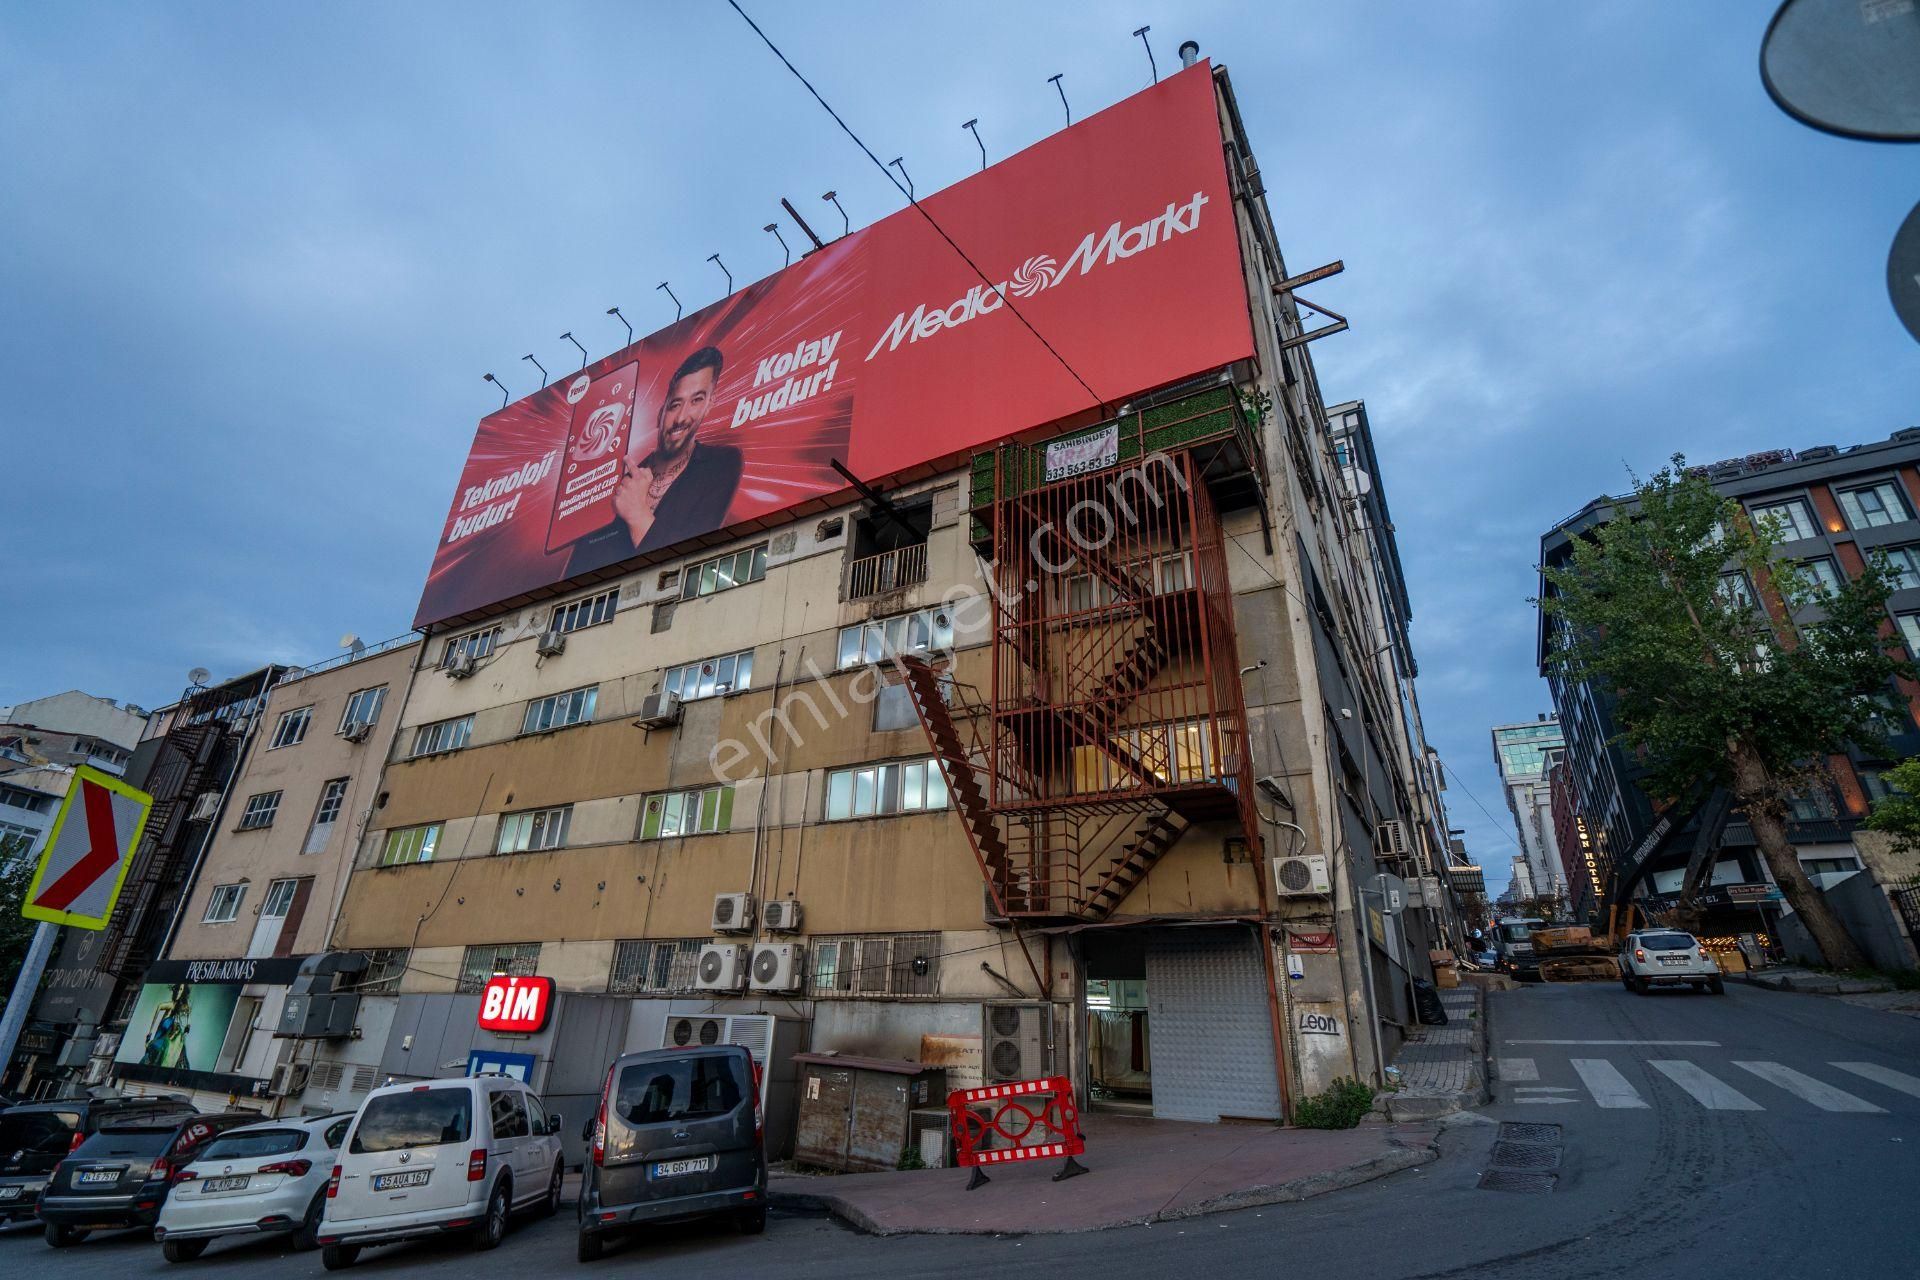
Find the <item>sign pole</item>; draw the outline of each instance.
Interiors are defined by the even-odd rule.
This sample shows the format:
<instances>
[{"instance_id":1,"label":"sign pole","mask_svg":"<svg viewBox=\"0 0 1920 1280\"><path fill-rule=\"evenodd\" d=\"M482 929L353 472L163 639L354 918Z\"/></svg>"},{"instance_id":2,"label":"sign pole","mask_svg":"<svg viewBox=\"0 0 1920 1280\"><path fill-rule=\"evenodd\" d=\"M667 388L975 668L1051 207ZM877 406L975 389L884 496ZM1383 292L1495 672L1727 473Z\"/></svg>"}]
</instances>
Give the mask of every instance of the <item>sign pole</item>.
<instances>
[{"instance_id":1,"label":"sign pole","mask_svg":"<svg viewBox=\"0 0 1920 1280\"><path fill-rule=\"evenodd\" d=\"M42 920L36 928L0 1022L0 1076L4 1075L38 989L56 937L58 926Z\"/></svg>"}]
</instances>

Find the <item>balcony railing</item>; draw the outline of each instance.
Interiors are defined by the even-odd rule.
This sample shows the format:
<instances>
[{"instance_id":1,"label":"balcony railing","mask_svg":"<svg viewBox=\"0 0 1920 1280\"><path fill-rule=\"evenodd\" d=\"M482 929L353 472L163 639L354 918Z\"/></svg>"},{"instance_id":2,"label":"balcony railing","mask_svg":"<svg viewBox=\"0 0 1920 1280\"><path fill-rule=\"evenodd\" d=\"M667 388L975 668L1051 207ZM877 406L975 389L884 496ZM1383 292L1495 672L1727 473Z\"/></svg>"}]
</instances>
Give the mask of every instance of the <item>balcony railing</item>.
<instances>
[{"instance_id":1,"label":"balcony railing","mask_svg":"<svg viewBox=\"0 0 1920 1280\"><path fill-rule=\"evenodd\" d=\"M848 599L857 599L889 592L925 581L927 577L927 546L923 543L908 546L856 560L850 565Z\"/></svg>"}]
</instances>

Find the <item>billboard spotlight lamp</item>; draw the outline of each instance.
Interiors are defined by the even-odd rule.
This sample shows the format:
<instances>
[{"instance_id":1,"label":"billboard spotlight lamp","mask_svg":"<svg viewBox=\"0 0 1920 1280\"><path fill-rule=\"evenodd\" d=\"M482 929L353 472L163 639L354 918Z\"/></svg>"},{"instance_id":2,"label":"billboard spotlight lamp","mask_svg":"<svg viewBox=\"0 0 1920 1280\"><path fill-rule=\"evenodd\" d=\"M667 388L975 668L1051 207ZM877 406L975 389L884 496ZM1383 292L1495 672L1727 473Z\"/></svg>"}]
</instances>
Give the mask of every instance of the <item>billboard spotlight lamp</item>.
<instances>
[{"instance_id":1,"label":"billboard spotlight lamp","mask_svg":"<svg viewBox=\"0 0 1920 1280\"><path fill-rule=\"evenodd\" d=\"M619 320L627 331L629 346L633 341L633 328L625 319L618 306L609 307L607 314Z\"/></svg>"},{"instance_id":2,"label":"billboard spotlight lamp","mask_svg":"<svg viewBox=\"0 0 1920 1280\"><path fill-rule=\"evenodd\" d=\"M585 368L589 359L587 351L584 346L574 336L570 330L560 335L560 338L569 341L579 349L582 357L581 368Z\"/></svg>"},{"instance_id":3,"label":"billboard spotlight lamp","mask_svg":"<svg viewBox=\"0 0 1920 1280\"><path fill-rule=\"evenodd\" d=\"M822 196L823 201L832 203L841 214L843 218L843 236L850 233L850 221L844 209L840 204L837 197L837 192L831 190Z\"/></svg>"},{"instance_id":4,"label":"billboard spotlight lamp","mask_svg":"<svg viewBox=\"0 0 1920 1280\"><path fill-rule=\"evenodd\" d=\"M783 266L791 264L791 252L779 230L777 222L771 222L762 229L774 235L781 245L785 258Z\"/></svg>"},{"instance_id":5,"label":"billboard spotlight lamp","mask_svg":"<svg viewBox=\"0 0 1920 1280\"><path fill-rule=\"evenodd\" d=\"M510 395L508 390L491 372L483 374L483 380L493 385L502 392L503 399L503 408L510 402Z\"/></svg>"}]
</instances>

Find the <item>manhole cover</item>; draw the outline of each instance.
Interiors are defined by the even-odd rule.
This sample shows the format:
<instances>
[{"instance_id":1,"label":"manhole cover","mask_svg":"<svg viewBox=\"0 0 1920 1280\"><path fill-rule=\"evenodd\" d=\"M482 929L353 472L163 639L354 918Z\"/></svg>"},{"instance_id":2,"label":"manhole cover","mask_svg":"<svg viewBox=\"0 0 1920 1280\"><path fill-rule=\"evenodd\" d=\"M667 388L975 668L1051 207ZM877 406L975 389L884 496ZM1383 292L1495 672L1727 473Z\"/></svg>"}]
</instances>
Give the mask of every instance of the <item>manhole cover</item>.
<instances>
[{"instance_id":1,"label":"manhole cover","mask_svg":"<svg viewBox=\"0 0 1920 1280\"><path fill-rule=\"evenodd\" d=\"M1479 1189L1525 1193L1549 1193L1554 1189L1557 1179L1557 1174L1490 1169L1484 1172L1478 1184Z\"/></svg>"},{"instance_id":2,"label":"manhole cover","mask_svg":"<svg viewBox=\"0 0 1920 1280\"><path fill-rule=\"evenodd\" d=\"M1495 1143L1492 1149L1489 1164L1497 1168L1528 1170L1549 1170L1557 1168L1561 1154L1561 1148L1555 1144L1527 1143L1501 1141Z\"/></svg>"},{"instance_id":3,"label":"manhole cover","mask_svg":"<svg viewBox=\"0 0 1920 1280\"><path fill-rule=\"evenodd\" d=\"M1500 1142L1543 1143L1557 1143L1561 1141L1561 1126L1557 1124L1509 1122L1499 1124L1497 1137Z\"/></svg>"}]
</instances>

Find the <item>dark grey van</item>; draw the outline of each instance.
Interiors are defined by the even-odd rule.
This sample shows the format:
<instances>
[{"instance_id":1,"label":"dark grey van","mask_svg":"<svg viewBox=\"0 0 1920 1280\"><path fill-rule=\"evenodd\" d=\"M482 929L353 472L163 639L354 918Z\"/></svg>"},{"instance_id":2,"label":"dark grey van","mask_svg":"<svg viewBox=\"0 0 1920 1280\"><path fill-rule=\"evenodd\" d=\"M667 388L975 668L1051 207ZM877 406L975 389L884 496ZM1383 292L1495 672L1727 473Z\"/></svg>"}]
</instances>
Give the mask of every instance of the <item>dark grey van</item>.
<instances>
[{"instance_id":1,"label":"dark grey van","mask_svg":"<svg viewBox=\"0 0 1920 1280\"><path fill-rule=\"evenodd\" d=\"M724 1214L743 1232L758 1233L765 1229L767 1169L755 1072L747 1049L733 1044L624 1054L612 1064L590 1137L590 1148L580 1199L579 1261L597 1260L610 1236L653 1224Z\"/></svg>"}]
</instances>

